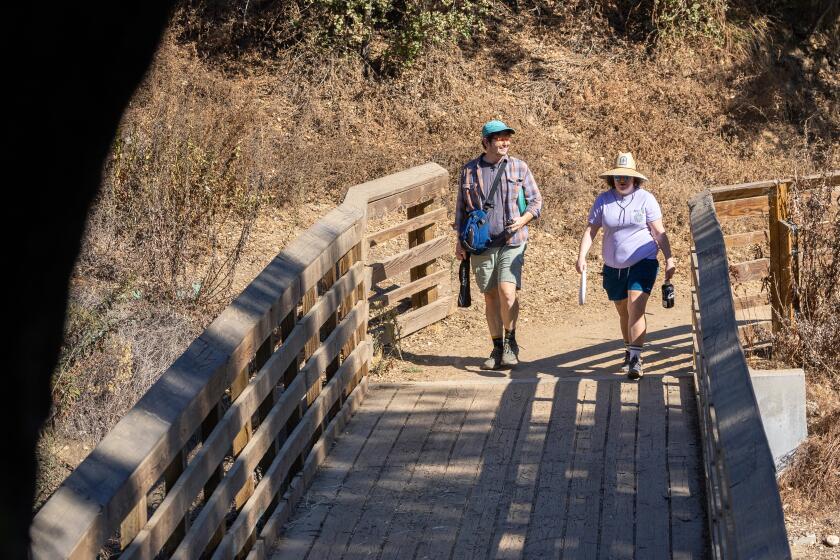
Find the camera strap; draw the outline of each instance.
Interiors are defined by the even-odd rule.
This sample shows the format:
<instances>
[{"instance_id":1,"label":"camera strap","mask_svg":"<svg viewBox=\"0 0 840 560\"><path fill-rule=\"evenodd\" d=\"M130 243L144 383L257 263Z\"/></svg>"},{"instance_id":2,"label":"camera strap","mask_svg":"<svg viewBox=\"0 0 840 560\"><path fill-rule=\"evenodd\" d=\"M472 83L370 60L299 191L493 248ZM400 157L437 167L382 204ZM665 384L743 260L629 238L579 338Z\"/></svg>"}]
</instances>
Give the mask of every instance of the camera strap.
<instances>
[{"instance_id":1,"label":"camera strap","mask_svg":"<svg viewBox=\"0 0 840 560\"><path fill-rule=\"evenodd\" d=\"M485 200L482 208L485 213L489 213L489 210L494 208L494 198L499 185L507 163L507 159L502 159L499 165L499 168L495 176L489 192ZM480 168L477 172L481 173Z\"/></svg>"}]
</instances>

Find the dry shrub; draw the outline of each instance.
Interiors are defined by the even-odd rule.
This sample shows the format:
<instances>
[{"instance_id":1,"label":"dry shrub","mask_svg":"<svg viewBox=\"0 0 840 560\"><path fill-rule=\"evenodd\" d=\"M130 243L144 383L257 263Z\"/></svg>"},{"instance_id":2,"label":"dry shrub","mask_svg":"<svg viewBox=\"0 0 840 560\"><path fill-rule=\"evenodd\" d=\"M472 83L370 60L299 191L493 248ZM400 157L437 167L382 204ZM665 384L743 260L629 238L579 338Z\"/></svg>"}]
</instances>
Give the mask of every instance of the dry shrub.
<instances>
[{"instance_id":1,"label":"dry shrub","mask_svg":"<svg viewBox=\"0 0 840 560\"><path fill-rule=\"evenodd\" d=\"M785 503L791 503L796 511L809 511L826 506L835 508L840 501L840 406L815 422L809 423L810 436L797 452L793 464L785 471L780 480L780 485Z\"/></svg>"},{"instance_id":2,"label":"dry shrub","mask_svg":"<svg viewBox=\"0 0 840 560\"><path fill-rule=\"evenodd\" d=\"M104 229L103 236L121 252L118 265L131 270L143 295L170 300L189 300L203 305L225 299L238 259L263 196L265 180L263 124L256 97L250 92L203 69L197 62L176 57L170 48L162 50L142 91L133 102L120 127L112 155L106 166L104 186L96 208L92 226ZM87 260L98 261L105 256L94 246Z\"/></svg>"},{"instance_id":3,"label":"dry shrub","mask_svg":"<svg viewBox=\"0 0 840 560\"><path fill-rule=\"evenodd\" d=\"M775 346L785 361L803 366L813 381L824 383L840 393L840 347L837 343L837 334L840 330L840 214L832 204L840 203L831 186L822 186L803 193L795 183L792 188L789 218L798 228L797 240L798 258L794 264L796 301L798 309L795 320L786 329Z\"/></svg>"},{"instance_id":4,"label":"dry shrub","mask_svg":"<svg viewBox=\"0 0 840 560\"><path fill-rule=\"evenodd\" d=\"M808 386L808 439L798 450L793 463L784 473L781 483L786 501L794 504L796 509L808 510L840 502L840 398L840 346L836 343L840 328L840 219L836 206L840 202L830 186L822 186L805 193L794 183L790 203L790 220L798 226L799 261L794 265L796 298L798 309L793 322L787 324L775 344L780 360L804 367Z\"/></svg>"},{"instance_id":5,"label":"dry shrub","mask_svg":"<svg viewBox=\"0 0 840 560\"><path fill-rule=\"evenodd\" d=\"M257 93L212 71L167 38L124 117L103 175L103 186L90 218L80 258L72 280L64 342L53 384L52 430L95 443L113 426L185 348L212 316L230 301L233 277L260 206L269 198L267 187L277 179L266 118ZM276 200L286 199L279 191Z\"/></svg>"}]
</instances>

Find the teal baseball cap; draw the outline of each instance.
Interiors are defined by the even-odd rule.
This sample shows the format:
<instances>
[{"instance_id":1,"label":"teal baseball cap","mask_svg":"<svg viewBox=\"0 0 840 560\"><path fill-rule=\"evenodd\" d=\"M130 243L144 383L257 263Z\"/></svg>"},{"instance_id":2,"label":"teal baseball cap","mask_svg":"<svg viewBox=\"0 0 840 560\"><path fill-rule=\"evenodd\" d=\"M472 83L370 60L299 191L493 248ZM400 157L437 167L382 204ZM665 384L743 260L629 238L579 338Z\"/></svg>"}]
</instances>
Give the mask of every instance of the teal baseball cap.
<instances>
[{"instance_id":1,"label":"teal baseball cap","mask_svg":"<svg viewBox=\"0 0 840 560\"><path fill-rule=\"evenodd\" d=\"M499 120L491 120L484 124L482 131L482 138L486 137L492 134L506 131L512 133L510 134L515 134L515 130L509 127L503 122Z\"/></svg>"}]
</instances>

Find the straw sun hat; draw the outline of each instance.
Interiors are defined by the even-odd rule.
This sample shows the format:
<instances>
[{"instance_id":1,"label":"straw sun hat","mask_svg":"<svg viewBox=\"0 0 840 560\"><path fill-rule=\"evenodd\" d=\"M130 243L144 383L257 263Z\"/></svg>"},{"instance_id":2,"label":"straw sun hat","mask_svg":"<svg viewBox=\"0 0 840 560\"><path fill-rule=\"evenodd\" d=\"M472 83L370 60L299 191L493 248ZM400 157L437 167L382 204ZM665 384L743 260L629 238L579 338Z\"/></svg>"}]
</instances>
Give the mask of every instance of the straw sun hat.
<instances>
[{"instance_id":1,"label":"straw sun hat","mask_svg":"<svg viewBox=\"0 0 840 560\"><path fill-rule=\"evenodd\" d=\"M607 178L613 176L629 176L638 178L646 182L648 178L636 170L636 163L631 152L627 152L625 153L619 153L616 159L615 166L614 168L600 174L600 178Z\"/></svg>"}]
</instances>

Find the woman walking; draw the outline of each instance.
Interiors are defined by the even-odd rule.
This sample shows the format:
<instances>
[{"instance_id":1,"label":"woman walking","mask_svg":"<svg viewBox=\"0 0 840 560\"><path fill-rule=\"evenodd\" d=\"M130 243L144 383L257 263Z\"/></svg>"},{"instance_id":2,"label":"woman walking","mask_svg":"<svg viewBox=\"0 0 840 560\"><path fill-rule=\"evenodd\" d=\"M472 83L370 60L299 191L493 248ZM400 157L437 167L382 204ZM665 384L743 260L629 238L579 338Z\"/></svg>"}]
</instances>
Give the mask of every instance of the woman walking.
<instances>
[{"instance_id":1,"label":"woman walking","mask_svg":"<svg viewBox=\"0 0 840 560\"><path fill-rule=\"evenodd\" d=\"M636 164L632 153L619 153L614 168L601 174L610 188L597 197L589 213L587 226L581 239L576 268L579 274L584 274L587 268L586 257L598 230L604 228L602 251L604 261L603 272L603 286L610 300L614 303L619 316L621 330L625 346L625 355L622 370L627 372L628 378L637 379L643 375L641 353L646 333L645 309L658 272L657 253L661 249L666 260L665 281L669 282L676 269L669 241L663 225L660 206L653 195L640 186L648 179L636 170Z\"/></svg>"}]
</instances>

